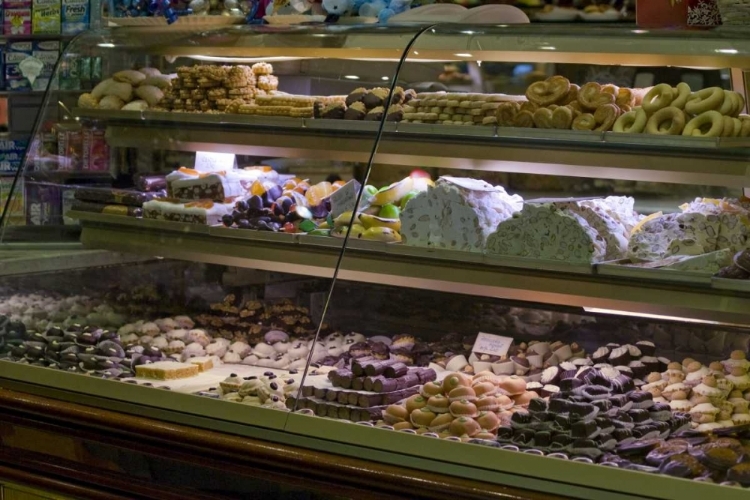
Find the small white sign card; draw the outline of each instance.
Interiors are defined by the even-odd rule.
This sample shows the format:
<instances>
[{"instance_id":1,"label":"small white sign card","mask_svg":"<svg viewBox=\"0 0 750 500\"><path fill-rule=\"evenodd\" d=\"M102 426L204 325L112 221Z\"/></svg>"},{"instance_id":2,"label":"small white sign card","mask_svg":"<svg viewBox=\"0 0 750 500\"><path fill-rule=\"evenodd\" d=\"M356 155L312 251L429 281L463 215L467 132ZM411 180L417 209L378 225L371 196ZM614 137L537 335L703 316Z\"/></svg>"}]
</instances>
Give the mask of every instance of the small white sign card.
<instances>
[{"instance_id":1,"label":"small white sign card","mask_svg":"<svg viewBox=\"0 0 750 500\"><path fill-rule=\"evenodd\" d=\"M479 333L473 347L472 352L479 354L485 354L493 356L498 356L502 358L506 356L509 349L513 342L513 338L480 332Z\"/></svg>"},{"instance_id":2,"label":"small white sign card","mask_svg":"<svg viewBox=\"0 0 750 500\"><path fill-rule=\"evenodd\" d=\"M200 172L210 172L229 171L237 168L236 155L232 153L221 153L198 151L196 154L195 165L194 169Z\"/></svg>"},{"instance_id":3,"label":"small white sign card","mask_svg":"<svg viewBox=\"0 0 750 500\"><path fill-rule=\"evenodd\" d=\"M331 208L331 215L334 219L346 211L355 211L357 196L361 186L360 184L356 179L352 179L336 191L330 196Z\"/></svg>"}]
</instances>

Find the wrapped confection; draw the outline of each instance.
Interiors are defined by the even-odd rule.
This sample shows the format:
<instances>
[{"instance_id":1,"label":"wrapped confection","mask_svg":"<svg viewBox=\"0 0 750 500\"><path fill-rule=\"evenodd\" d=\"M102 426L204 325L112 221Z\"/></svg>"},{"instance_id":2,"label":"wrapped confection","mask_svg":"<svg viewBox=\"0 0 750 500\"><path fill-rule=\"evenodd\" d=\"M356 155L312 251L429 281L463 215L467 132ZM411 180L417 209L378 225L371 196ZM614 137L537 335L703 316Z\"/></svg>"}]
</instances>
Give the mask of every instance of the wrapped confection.
<instances>
[{"instance_id":1,"label":"wrapped confection","mask_svg":"<svg viewBox=\"0 0 750 500\"><path fill-rule=\"evenodd\" d=\"M143 217L151 219L198 224L215 225L220 223L224 215L231 215L235 205L233 201L226 203L215 202L211 200L201 200L187 203L183 203L175 199L163 198L146 202L143 206Z\"/></svg>"},{"instance_id":2,"label":"wrapped confection","mask_svg":"<svg viewBox=\"0 0 750 500\"><path fill-rule=\"evenodd\" d=\"M509 196L502 187L492 185L480 180L447 176L442 176L433 187L409 200L401 215L402 239L408 245L468 251L481 252L488 237L500 223L522 208L523 199L517 195Z\"/></svg>"},{"instance_id":3,"label":"wrapped confection","mask_svg":"<svg viewBox=\"0 0 750 500\"><path fill-rule=\"evenodd\" d=\"M268 167L255 167L226 171L205 173L183 167L166 176L168 191L171 197L181 200L198 200L207 199L220 202L227 198L247 195L250 187L255 181L267 181L274 182L278 181L278 173Z\"/></svg>"}]
</instances>

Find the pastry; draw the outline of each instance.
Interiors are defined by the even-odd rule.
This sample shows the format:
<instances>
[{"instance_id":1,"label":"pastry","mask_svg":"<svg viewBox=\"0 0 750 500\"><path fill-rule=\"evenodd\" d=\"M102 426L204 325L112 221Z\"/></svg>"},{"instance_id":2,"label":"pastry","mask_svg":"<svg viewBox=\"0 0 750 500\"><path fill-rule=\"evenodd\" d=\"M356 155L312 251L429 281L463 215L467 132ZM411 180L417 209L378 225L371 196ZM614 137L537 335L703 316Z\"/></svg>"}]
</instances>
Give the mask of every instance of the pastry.
<instances>
[{"instance_id":1,"label":"pastry","mask_svg":"<svg viewBox=\"0 0 750 500\"><path fill-rule=\"evenodd\" d=\"M187 363L181 363L163 361L140 365L135 367L137 377L147 378L159 380L172 380L192 377L198 375L199 371L199 367L193 364Z\"/></svg>"}]
</instances>

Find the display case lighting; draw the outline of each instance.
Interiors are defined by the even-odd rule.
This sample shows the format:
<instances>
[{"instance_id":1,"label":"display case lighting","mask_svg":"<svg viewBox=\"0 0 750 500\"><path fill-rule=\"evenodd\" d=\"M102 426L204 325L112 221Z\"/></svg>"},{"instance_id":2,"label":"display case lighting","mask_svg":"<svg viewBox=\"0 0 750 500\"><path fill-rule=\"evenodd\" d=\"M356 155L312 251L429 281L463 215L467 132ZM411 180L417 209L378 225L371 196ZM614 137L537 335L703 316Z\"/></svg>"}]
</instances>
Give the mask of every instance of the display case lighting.
<instances>
[{"instance_id":1,"label":"display case lighting","mask_svg":"<svg viewBox=\"0 0 750 500\"><path fill-rule=\"evenodd\" d=\"M556 50L556 47L552 46L543 46L539 48L542 50L548 50L552 51Z\"/></svg>"},{"instance_id":2,"label":"display case lighting","mask_svg":"<svg viewBox=\"0 0 750 500\"><path fill-rule=\"evenodd\" d=\"M390 80L390 77L388 76L384 76L381 78L383 81L387 81Z\"/></svg>"},{"instance_id":3,"label":"display case lighting","mask_svg":"<svg viewBox=\"0 0 750 500\"><path fill-rule=\"evenodd\" d=\"M237 63L273 62L292 61L296 60L313 59L309 57L274 56L258 57L231 57L202 55L189 55L185 57L199 61L212 62Z\"/></svg>"},{"instance_id":4,"label":"display case lighting","mask_svg":"<svg viewBox=\"0 0 750 500\"><path fill-rule=\"evenodd\" d=\"M459 57L465 58L469 58L472 57L472 54L468 53L455 53L454 56Z\"/></svg>"},{"instance_id":5,"label":"display case lighting","mask_svg":"<svg viewBox=\"0 0 750 500\"><path fill-rule=\"evenodd\" d=\"M717 53L735 55L733 54L738 54L739 51L736 49L715 49L716 54Z\"/></svg>"},{"instance_id":6,"label":"display case lighting","mask_svg":"<svg viewBox=\"0 0 750 500\"><path fill-rule=\"evenodd\" d=\"M115 48L115 44L110 42L106 42L102 43L98 43L97 45L98 47L107 48Z\"/></svg>"},{"instance_id":7,"label":"display case lighting","mask_svg":"<svg viewBox=\"0 0 750 500\"><path fill-rule=\"evenodd\" d=\"M355 75L345 75L344 77L345 79L354 80L359 80L360 78L359 76Z\"/></svg>"},{"instance_id":8,"label":"display case lighting","mask_svg":"<svg viewBox=\"0 0 750 500\"><path fill-rule=\"evenodd\" d=\"M747 324L731 323L700 319L687 317L663 315L657 314L637 312L617 310L583 307L584 311L588 313L623 316L680 322L698 324L717 325L743 327L747 327Z\"/></svg>"}]
</instances>

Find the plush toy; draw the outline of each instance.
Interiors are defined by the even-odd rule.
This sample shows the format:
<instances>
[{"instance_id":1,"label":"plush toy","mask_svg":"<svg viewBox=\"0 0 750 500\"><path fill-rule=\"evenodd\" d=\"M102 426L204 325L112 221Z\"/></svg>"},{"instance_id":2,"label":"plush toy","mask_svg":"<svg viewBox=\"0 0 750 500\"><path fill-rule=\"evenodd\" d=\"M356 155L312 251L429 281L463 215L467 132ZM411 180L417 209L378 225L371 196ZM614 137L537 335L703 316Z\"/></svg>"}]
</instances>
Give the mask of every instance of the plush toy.
<instances>
[{"instance_id":1,"label":"plush toy","mask_svg":"<svg viewBox=\"0 0 750 500\"><path fill-rule=\"evenodd\" d=\"M356 11L360 17L372 17L377 18L379 23L386 24L389 19L395 15L407 11L411 6L413 0L391 0L388 2L384 0L354 0L354 7L356 7Z\"/></svg>"},{"instance_id":2,"label":"plush toy","mask_svg":"<svg viewBox=\"0 0 750 500\"><path fill-rule=\"evenodd\" d=\"M323 8L328 14L325 21L327 23L335 23L341 17L348 13L352 7L352 0L323 0L322 3Z\"/></svg>"}]
</instances>

